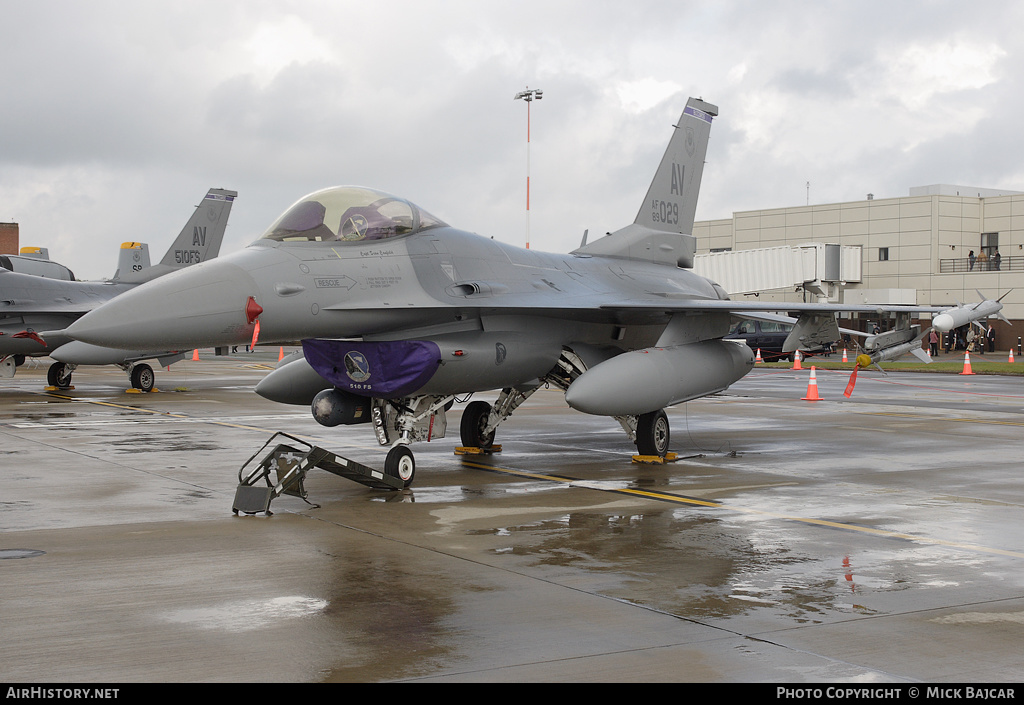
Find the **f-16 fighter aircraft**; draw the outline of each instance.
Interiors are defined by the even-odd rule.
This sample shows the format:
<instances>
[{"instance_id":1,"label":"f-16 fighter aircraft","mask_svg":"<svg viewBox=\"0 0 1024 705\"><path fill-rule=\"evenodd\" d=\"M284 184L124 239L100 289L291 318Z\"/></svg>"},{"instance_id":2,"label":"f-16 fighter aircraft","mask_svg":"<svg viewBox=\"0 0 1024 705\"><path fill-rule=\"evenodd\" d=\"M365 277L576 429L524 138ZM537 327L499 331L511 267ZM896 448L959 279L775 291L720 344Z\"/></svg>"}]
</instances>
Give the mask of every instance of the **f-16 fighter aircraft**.
<instances>
[{"instance_id":1,"label":"f-16 fighter aircraft","mask_svg":"<svg viewBox=\"0 0 1024 705\"><path fill-rule=\"evenodd\" d=\"M76 281L68 269L66 277L40 269L37 275L23 272L35 271L23 265L0 268L0 376L12 377L26 356L50 356L56 360L48 370L48 384L55 387L69 387L73 370L80 365L116 364L128 373L133 388L147 392L153 389L155 378L152 368L140 361L157 358L163 367L183 358L182 348L150 347L130 339L113 349L71 340L62 330L88 311L117 296L157 277L218 256L236 191L210 189L160 262L150 267L148 245L129 241L121 246L118 267L112 279L101 281ZM60 268L55 263L45 263Z\"/></svg>"},{"instance_id":2,"label":"f-16 fighter aircraft","mask_svg":"<svg viewBox=\"0 0 1024 705\"><path fill-rule=\"evenodd\" d=\"M384 471L410 485L416 468L409 443L445 436L447 411L457 396L500 389L496 402L472 401L463 411L460 431L464 446L490 448L497 428L537 389L547 384L564 390L568 406L586 413L617 418L642 455L665 456L671 433L664 407L722 391L753 368L754 355L744 343L725 340L732 316L785 309L799 313L788 350L840 338L834 311L901 311L899 329L865 341L873 362L919 338L908 313L942 309L733 302L717 284L690 271L696 244L691 232L711 124L719 110L711 103L689 99L634 223L565 255L518 248L452 227L407 200L362 187L328 188L296 201L251 247L151 282L89 313L69 328L68 335L95 345L176 348L238 344L252 340L255 329L266 343L302 340L303 356L282 363L255 388L262 396L285 403L311 404L314 418L323 425L370 423L381 446L390 446ZM998 313L1000 303L988 300L977 309L956 309L958 320Z\"/></svg>"}]
</instances>

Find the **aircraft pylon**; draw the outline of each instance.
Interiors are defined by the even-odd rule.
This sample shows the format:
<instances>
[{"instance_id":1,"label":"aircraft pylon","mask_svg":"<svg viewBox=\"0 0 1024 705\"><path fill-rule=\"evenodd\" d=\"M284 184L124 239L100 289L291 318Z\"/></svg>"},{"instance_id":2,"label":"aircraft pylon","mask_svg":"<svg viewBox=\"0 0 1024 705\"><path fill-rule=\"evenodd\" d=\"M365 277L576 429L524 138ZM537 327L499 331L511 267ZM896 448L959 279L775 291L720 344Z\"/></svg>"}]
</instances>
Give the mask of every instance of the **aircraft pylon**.
<instances>
[{"instance_id":1,"label":"aircraft pylon","mask_svg":"<svg viewBox=\"0 0 1024 705\"><path fill-rule=\"evenodd\" d=\"M813 365L811 368L811 373L808 385L807 396L803 397L802 400L811 401L818 401L822 400L818 393L818 388L816 378L816 369Z\"/></svg>"},{"instance_id":2,"label":"aircraft pylon","mask_svg":"<svg viewBox=\"0 0 1024 705\"><path fill-rule=\"evenodd\" d=\"M963 371L959 374L964 375L971 375L975 374L972 370L969 356L969 352L965 352L965 355Z\"/></svg>"}]
</instances>

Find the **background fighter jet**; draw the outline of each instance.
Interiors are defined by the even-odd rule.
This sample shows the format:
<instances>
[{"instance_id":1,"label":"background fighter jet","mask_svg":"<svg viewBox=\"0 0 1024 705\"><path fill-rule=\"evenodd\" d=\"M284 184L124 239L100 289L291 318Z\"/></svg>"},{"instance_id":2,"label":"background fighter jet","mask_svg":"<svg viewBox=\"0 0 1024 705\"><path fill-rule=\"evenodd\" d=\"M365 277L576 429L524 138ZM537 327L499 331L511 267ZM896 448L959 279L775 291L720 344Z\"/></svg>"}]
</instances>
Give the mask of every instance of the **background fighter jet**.
<instances>
[{"instance_id":1,"label":"background fighter jet","mask_svg":"<svg viewBox=\"0 0 1024 705\"><path fill-rule=\"evenodd\" d=\"M147 244L130 242L122 244L117 271L110 280L90 282L76 281L68 268L48 263L66 271L68 277L51 268L49 276L25 263L12 262L12 267L0 268L0 375L12 377L26 356L51 356L56 360L47 371L50 386L63 387L70 385L72 372L78 365L117 364L129 374L132 387L144 391L152 390L155 378L152 367L139 361L158 358L161 365L168 365L182 358L177 349L139 346L130 340L115 349L74 341L62 332L65 327L96 306L157 277L218 256L236 191L210 189L160 262L151 267Z\"/></svg>"},{"instance_id":2,"label":"background fighter jet","mask_svg":"<svg viewBox=\"0 0 1024 705\"><path fill-rule=\"evenodd\" d=\"M567 255L522 249L453 228L406 200L362 187L337 187L313 193L294 204L257 241L241 252L153 281L93 311L71 326L67 334L95 345L120 346L131 340L152 347L187 348L248 342L257 328L263 341L303 340L303 354L282 363L255 388L261 395L284 403L311 404L315 419L325 425L371 423L380 444L391 446L384 470L410 484L416 467L408 444L446 435L446 411L458 395L501 389L495 404L475 400L463 410L460 431L465 446L490 447L498 426L537 389L548 384L564 390L568 405L586 413L616 417L642 455L665 455L671 434L664 407L721 391L753 369L753 353L743 342L726 341L731 315L773 311L780 305L729 301L723 288L691 271L696 242L690 233L715 105L690 98L634 222ZM839 337L834 310L879 311L879 307L786 304L787 310L800 312L789 348ZM904 307L899 329L865 342L874 357L913 343L920 332L908 322L911 309ZM987 301L986 313L1002 304ZM973 309L960 315L982 316Z\"/></svg>"}]
</instances>

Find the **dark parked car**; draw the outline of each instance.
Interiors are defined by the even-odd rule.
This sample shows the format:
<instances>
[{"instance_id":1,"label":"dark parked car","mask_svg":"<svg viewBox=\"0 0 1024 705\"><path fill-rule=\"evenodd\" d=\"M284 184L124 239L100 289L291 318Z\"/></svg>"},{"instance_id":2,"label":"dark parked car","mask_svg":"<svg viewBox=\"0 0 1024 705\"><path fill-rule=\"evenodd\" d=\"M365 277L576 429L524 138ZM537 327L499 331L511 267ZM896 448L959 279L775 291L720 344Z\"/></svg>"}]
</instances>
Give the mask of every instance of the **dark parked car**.
<instances>
[{"instance_id":1,"label":"dark parked car","mask_svg":"<svg viewBox=\"0 0 1024 705\"><path fill-rule=\"evenodd\" d=\"M783 359L792 360L792 353L783 354L782 350L784 342L792 329L792 325L770 321L748 320L739 321L725 338L728 339L744 340L750 349L756 352L760 348L762 358L766 363Z\"/></svg>"}]
</instances>

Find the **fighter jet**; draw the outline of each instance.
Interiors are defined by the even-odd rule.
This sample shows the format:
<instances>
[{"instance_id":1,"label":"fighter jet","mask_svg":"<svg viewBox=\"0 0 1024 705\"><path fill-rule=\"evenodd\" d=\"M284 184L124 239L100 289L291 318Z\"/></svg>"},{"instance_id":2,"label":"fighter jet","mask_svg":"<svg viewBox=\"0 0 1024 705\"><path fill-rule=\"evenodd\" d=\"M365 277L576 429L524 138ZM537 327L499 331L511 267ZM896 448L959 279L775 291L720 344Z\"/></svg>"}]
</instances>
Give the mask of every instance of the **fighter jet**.
<instances>
[{"instance_id":1,"label":"fighter jet","mask_svg":"<svg viewBox=\"0 0 1024 705\"><path fill-rule=\"evenodd\" d=\"M112 279L100 281L76 281L70 269L53 262L25 262L23 258L5 258L0 273L0 376L12 377L27 356L49 356L56 360L49 368L47 377L50 387L70 386L72 373L77 366L115 364L127 371L133 388L147 392L153 390L155 377L152 367L140 361L157 358L163 367L184 357L180 347L166 348L140 345L130 339L115 349L75 341L62 330L91 309L142 284L174 271L218 256L236 191L210 189L160 262L152 267L146 243L128 242L121 245L118 267Z\"/></svg>"},{"instance_id":2,"label":"fighter jet","mask_svg":"<svg viewBox=\"0 0 1024 705\"><path fill-rule=\"evenodd\" d=\"M91 344L118 347L128 342L170 348L240 344L258 338L265 342L302 341L302 354L284 361L255 387L259 394L282 403L310 404L314 418L324 426L370 423L381 446L390 446L384 471L410 485L416 469L410 443L445 437L447 409L470 394L501 390L494 404L475 399L464 408L459 429L464 447L491 448L497 428L532 394L545 385L564 390L568 406L585 413L616 417L641 455L665 457L671 434L665 407L722 391L753 369L754 353L742 342L727 341L731 317L785 309L797 313L789 349L839 337L835 311L901 311L898 329L869 340L874 355L908 343L921 333L909 324L909 313L930 308L731 302L721 286L690 271L696 247L691 233L715 105L691 97L673 130L669 145L633 223L564 255L523 249L454 228L408 200L364 187L337 187L315 192L294 203L247 249L146 284L89 313L69 328L68 335Z\"/></svg>"}]
</instances>

